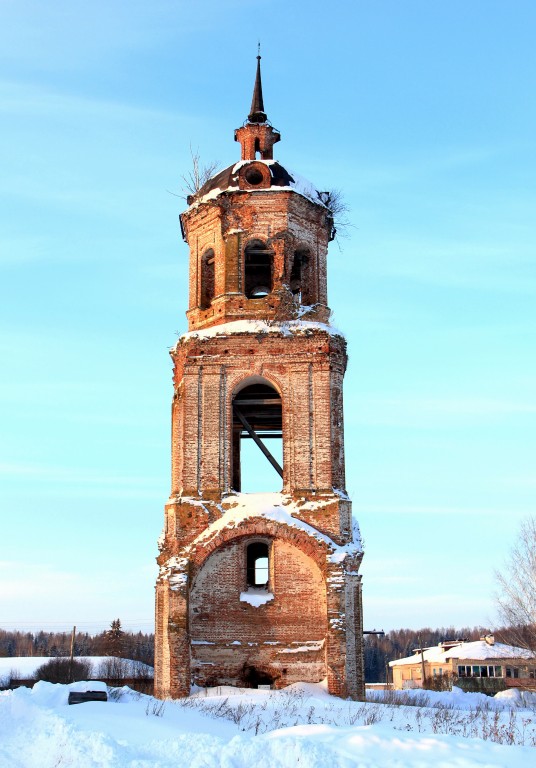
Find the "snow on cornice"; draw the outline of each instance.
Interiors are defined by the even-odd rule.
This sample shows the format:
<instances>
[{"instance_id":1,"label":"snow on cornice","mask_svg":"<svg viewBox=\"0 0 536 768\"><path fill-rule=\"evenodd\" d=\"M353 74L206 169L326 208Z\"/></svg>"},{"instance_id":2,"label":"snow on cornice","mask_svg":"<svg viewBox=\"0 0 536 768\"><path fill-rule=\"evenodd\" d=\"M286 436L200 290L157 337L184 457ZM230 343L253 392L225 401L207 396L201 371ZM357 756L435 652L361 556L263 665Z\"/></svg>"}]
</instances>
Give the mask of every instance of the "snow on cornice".
<instances>
[{"instance_id":1,"label":"snow on cornice","mask_svg":"<svg viewBox=\"0 0 536 768\"><path fill-rule=\"evenodd\" d=\"M294 515L306 510L314 511L332 502L333 497L323 498L301 502L293 501L288 495L277 493L243 494L238 493L226 497L222 505L223 511L222 517L214 522L193 541L190 547L194 547L199 544L206 543L218 535L222 530L236 528L243 522L251 518L259 517L270 520L301 530L328 547L328 562L339 563L343 561L349 556L355 556L363 552L358 526L354 525L354 541L344 545L338 545L328 536Z\"/></svg>"},{"instance_id":2,"label":"snow on cornice","mask_svg":"<svg viewBox=\"0 0 536 768\"><path fill-rule=\"evenodd\" d=\"M174 348L176 349L182 342L195 338L201 339L240 334L280 334L287 337L295 335L307 335L315 331L322 331L332 336L345 338L343 333L336 328L325 323L303 320L294 320L278 322L255 319L243 319L201 329L186 332L180 336Z\"/></svg>"}]
</instances>

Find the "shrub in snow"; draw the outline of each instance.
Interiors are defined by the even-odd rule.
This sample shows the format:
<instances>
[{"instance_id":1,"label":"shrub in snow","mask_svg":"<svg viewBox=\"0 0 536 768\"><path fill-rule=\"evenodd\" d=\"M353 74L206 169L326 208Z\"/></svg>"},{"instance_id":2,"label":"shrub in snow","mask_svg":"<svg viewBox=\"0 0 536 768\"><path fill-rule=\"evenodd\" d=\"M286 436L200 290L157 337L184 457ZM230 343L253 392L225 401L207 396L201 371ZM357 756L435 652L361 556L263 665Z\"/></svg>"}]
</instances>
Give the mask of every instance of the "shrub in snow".
<instances>
[{"instance_id":1,"label":"shrub in snow","mask_svg":"<svg viewBox=\"0 0 536 768\"><path fill-rule=\"evenodd\" d=\"M61 683L65 684L75 681L88 680L92 675L92 667L91 663L85 660L75 659L71 662L69 658L58 657L53 659L42 665L36 670L35 675L36 680L43 680L52 683Z\"/></svg>"},{"instance_id":2,"label":"shrub in snow","mask_svg":"<svg viewBox=\"0 0 536 768\"><path fill-rule=\"evenodd\" d=\"M13 686L13 681L20 680L22 676L20 672L16 668L12 668L4 674L0 676L0 690L4 690L9 689Z\"/></svg>"},{"instance_id":3,"label":"shrub in snow","mask_svg":"<svg viewBox=\"0 0 536 768\"><path fill-rule=\"evenodd\" d=\"M126 659L115 657L108 657L99 664L98 671L98 678L105 679L114 682L114 685L120 685L121 682L129 678L134 676L131 669L132 662Z\"/></svg>"},{"instance_id":4,"label":"shrub in snow","mask_svg":"<svg viewBox=\"0 0 536 768\"><path fill-rule=\"evenodd\" d=\"M138 661L114 657L110 657L105 659L99 664L97 672L98 678L106 680L110 686L116 687L120 687L127 684L144 693L152 693L153 687L153 670L148 665Z\"/></svg>"},{"instance_id":5,"label":"shrub in snow","mask_svg":"<svg viewBox=\"0 0 536 768\"><path fill-rule=\"evenodd\" d=\"M465 678L455 678L455 684L465 692L481 693L489 696L493 696L507 689L507 684L505 680L501 678L478 678L469 677Z\"/></svg>"},{"instance_id":6,"label":"shrub in snow","mask_svg":"<svg viewBox=\"0 0 536 768\"><path fill-rule=\"evenodd\" d=\"M428 677L422 687L427 690L438 691L451 691L453 683L453 678L452 674L447 673L442 675Z\"/></svg>"}]
</instances>

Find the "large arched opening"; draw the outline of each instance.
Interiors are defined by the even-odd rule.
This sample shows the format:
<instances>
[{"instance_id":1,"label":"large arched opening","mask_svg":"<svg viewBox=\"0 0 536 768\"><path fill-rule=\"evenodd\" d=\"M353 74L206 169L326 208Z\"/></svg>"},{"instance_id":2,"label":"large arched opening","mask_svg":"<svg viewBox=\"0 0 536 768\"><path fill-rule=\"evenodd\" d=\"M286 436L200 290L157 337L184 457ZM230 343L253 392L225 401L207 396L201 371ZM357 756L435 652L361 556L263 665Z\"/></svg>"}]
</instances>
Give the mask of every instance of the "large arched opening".
<instances>
[{"instance_id":1,"label":"large arched opening","mask_svg":"<svg viewBox=\"0 0 536 768\"><path fill-rule=\"evenodd\" d=\"M253 383L244 387L234 396L232 406L232 486L235 491L250 493L281 491L283 472L282 407L281 397L275 388L267 383Z\"/></svg>"}]
</instances>

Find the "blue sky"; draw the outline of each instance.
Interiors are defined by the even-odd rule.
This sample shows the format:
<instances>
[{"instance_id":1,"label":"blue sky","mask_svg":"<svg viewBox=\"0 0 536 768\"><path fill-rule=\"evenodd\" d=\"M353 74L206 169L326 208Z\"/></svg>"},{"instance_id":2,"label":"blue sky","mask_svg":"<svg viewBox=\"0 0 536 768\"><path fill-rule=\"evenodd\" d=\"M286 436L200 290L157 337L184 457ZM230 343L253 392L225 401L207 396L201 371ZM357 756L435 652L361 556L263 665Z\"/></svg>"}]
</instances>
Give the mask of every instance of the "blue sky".
<instances>
[{"instance_id":1,"label":"blue sky","mask_svg":"<svg viewBox=\"0 0 536 768\"><path fill-rule=\"evenodd\" d=\"M171 373L167 350L186 327L187 249L180 236L181 176L190 168L190 147L225 167L240 156L232 134L249 112L258 38L262 45L265 106L270 120L283 133L276 157L322 188L340 187L351 210L349 237L329 250L329 298L335 322L348 336L350 361L344 389L348 484L365 542L365 628L491 624L493 617L493 570L504 562L522 518L536 511L536 244L534 39L536 12L533 2L464 1L286 2L279 0L80 2L5 0L0 5L0 363L0 508L2 519L0 562L0 627L103 628L117 615L130 628L152 628L156 545L169 486Z\"/></svg>"}]
</instances>

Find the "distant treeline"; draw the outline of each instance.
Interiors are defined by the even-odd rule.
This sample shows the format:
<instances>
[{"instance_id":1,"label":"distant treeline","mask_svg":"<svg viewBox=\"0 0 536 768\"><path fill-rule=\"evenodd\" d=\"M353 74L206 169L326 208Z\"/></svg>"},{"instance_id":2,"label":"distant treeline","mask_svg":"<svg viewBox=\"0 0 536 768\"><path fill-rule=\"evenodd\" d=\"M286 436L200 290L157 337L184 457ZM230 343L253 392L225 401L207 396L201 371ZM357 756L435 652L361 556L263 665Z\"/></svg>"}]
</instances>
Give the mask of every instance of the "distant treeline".
<instances>
[{"instance_id":1,"label":"distant treeline","mask_svg":"<svg viewBox=\"0 0 536 768\"><path fill-rule=\"evenodd\" d=\"M406 629L391 630L384 635L365 635L365 674L367 682L385 682L388 662L411 655L416 648L433 646L442 641L460 639L477 640L488 632L489 628L479 627L443 627L438 629L424 628L418 630ZM109 630L96 635L85 633L76 633L74 652L78 656L96 656L100 655L119 656L141 661L154 667L154 634L134 633L122 629L119 620L114 620ZM9 631L0 629L0 657L23 656L65 656L70 654L71 633ZM513 639L507 629L494 633L497 641L512 643Z\"/></svg>"},{"instance_id":2,"label":"distant treeline","mask_svg":"<svg viewBox=\"0 0 536 768\"><path fill-rule=\"evenodd\" d=\"M112 628L96 635L92 635L78 631L75 637L74 652L75 656L119 656L141 661L154 667L154 634L136 633L129 632L121 629L120 622L117 620L112 623ZM65 656L70 655L71 633L59 632L47 632L43 631L33 632L12 631L0 629L0 657L25 656Z\"/></svg>"}]
</instances>

